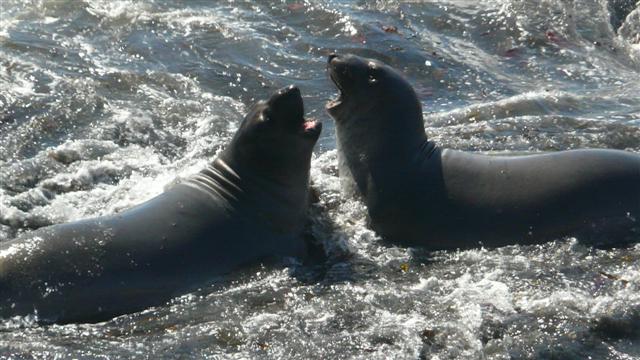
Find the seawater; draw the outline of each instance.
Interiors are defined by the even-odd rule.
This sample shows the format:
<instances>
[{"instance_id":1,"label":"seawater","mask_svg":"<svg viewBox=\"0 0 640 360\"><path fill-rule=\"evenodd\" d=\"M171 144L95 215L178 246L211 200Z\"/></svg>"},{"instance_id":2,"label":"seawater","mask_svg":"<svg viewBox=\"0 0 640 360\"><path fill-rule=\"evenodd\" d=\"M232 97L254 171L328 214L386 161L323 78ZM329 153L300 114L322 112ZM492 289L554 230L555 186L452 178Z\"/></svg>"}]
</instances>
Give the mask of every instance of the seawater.
<instances>
[{"instance_id":1,"label":"seawater","mask_svg":"<svg viewBox=\"0 0 640 360\"><path fill-rule=\"evenodd\" d=\"M616 148L640 153L640 10L630 1L583 0L411 1L324 1L4 0L0 3L0 241L39 227L118 212L161 193L170 184L204 167L231 137L249 106L283 86L296 83L303 93L307 115L324 121L324 131L313 156L312 177L321 199L311 210L310 233L323 245L327 258L317 264L302 264L294 259L277 266L256 266L234 272L212 286L178 298L165 305L97 324L38 326L31 317L0 320L0 358L130 358L519 359L640 359L640 244L605 250L582 245L578 239L561 239L541 245L434 252L387 246L368 228L364 204L341 195L337 176L334 128L323 106L336 92L325 73L326 56L333 51L375 57L401 70L417 90L423 105L427 135L441 146L484 153L515 154L583 148Z\"/></svg>"}]
</instances>

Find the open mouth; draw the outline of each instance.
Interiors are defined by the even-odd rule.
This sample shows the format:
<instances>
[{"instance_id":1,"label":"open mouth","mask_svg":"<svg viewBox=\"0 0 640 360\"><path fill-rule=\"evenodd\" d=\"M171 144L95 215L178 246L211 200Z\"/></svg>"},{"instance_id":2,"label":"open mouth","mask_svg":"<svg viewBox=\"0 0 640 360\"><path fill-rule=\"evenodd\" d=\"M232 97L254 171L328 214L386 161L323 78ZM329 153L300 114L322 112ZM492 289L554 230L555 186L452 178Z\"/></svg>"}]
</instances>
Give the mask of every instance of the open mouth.
<instances>
[{"instance_id":1,"label":"open mouth","mask_svg":"<svg viewBox=\"0 0 640 360\"><path fill-rule=\"evenodd\" d=\"M333 69L329 68L329 75L334 84L338 90L338 94L336 98L332 99L329 100L326 105L326 109L330 110L336 108L342 104L344 97L344 92L340 84L335 78L335 73Z\"/></svg>"},{"instance_id":2,"label":"open mouth","mask_svg":"<svg viewBox=\"0 0 640 360\"><path fill-rule=\"evenodd\" d=\"M322 127L322 123L314 119L304 119L304 121L302 124L302 131L303 135L308 136L318 136L321 131Z\"/></svg>"},{"instance_id":3,"label":"open mouth","mask_svg":"<svg viewBox=\"0 0 640 360\"><path fill-rule=\"evenodd\" d=\"M328 101L326 105L326 109L329 110L335 109L340 106L343 102L345 96L345 92L339 80L338 75L334 66L333 62L337 61L338 55L333 54L328 57L327 71L331 80L334 84L338 90L338 94L336 98Z\"/></svg>"}]
</instances>

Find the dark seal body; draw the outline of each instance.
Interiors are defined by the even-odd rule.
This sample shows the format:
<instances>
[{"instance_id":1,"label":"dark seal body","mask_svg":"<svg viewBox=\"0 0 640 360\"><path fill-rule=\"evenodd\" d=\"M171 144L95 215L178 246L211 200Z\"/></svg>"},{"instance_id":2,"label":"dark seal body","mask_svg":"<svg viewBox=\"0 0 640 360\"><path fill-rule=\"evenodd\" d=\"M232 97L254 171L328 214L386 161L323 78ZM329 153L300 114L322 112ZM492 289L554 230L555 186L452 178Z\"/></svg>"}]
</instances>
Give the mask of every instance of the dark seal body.
<instances>
[{"instance_id":1,"label":"dark seal body","mask_svg":"<svg viewBox=\"0 0 640 360\"><path fill-rule=\"evenodd\" d=\"M71 322L99 321L164 303L171 298L211 282L215 277L247 264L273 257L300 257L305 255L305 245L301 235L305 223L309 194L309 165L312 149L321 129L316 122L304 122L299 91L292 87L280 91L267 102L258 103L247 116L231 143L207 168L149 201L118 214L39 229L16 239L0 244L0 314L4 317L36 313L40 321ZM265 142L278 137L280 144ZM286 151L275 148L289 145Z\"/></svg>"},{"instance_id":2,"label":"dark seal body","mask_svg":"<svg viewBox=\"0 0 640 360\"><path fill-rule=\"evenodd\" d=\"M362 196L368 208L372 226L384 239L399 244L437 249L466 248L481 244L492 247L505 245L538 243L566 236L577 236L580 240L601 243L637 241L640 235L640 156L634 153L614 150L578 150L523 156L490 156L439 148L427 139L424 129L421 106L411 86L394 70L378 61L350 56L341 57L333 56L329 58L329 72L341 93L340 98L328 104L328 111L335 119L339 153L339 172L347 191Z\"/></svg>"}]
</instances>

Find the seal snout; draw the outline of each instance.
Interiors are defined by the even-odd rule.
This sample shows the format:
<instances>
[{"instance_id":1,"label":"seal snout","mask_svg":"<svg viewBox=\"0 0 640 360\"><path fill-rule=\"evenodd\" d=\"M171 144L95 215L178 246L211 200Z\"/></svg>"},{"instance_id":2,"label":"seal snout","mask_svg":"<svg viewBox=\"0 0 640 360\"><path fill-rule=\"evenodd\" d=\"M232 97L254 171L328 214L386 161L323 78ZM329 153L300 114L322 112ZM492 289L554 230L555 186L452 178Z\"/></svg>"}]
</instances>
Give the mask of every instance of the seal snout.
<instances>
[{"instance_id":1,"label":"seal snout","mask_svg":"<svg viewBox=\"0 0 640 360\"><path fill-rule=\"evenodd\" d=\"M269 101L272 107L290 107L299 108L299 110L303 111L303 103L301 93L298 87L294 85L290 85L286 87L278 90L272 97Z\"/></svg>"},{"instance_id":2,"label":"seal snout","mask_svg":"<svg viewBox=\"0 0 640 360\"><path fill-rule=\"evenodd\" d=\"M338 107L342 104L345 93L341 78L346 71L344 64L340 57L336 53L332 53L328 56L327 63L327 72L331 80L334 84L338 90L338 97L329 101L325 106L327 110L331 113L337 110Z\"/></svg>"},{"instance_id":3,"label":"seal snout","mask_svg":"<svg viewBox=\"0 0 640 360\"><path fill-rule=\"evenodd\" d=\"M304 106L301 94L299 88L293 85L291 85L277 91L270 99L268 103L272 113L276 119L289 119L301 121L304 115Z\"/></svg>"},{"instance_id":4,"label":"seal snout","mask_svg":"<svg viewBox=\"0 0 640 360\"><path fill-rule=\"evenodd\" d=\"M343 58L336 54L334 52L328 56L327 63L327 70L330 76L335 83L337 79L336 76L345 75L340 73L346 73L346 67L345 69Z\"/></svg>"},{"instance_id":5,"label":"seal snout","mask_svg":"<svg viewBox=\"0 0 640 360\"><path fill-rule=\"evenodd\" d=\"M331 80L341 92L344 92L343 82L345 78L350 76L348 67L343 58L333 53L329 55L327 65L327 71Z\"/></svg>"},{"instance_id":6,"label":"seal snout","mask_svg":"<svg viewBox=\"0 0 640 360\"><path fill-rule=\"evenodd\" d=\"M301 97L301 93L298 87L294 85L290 85L288 86L283 88L279 90L278 90L277 94L281 96L288 96Z\"/></svg>"},{"instance_id":7,"label":"seal snout","mask_svg":"<svg viewBox=\"0 0 640 360\"><path fill-rule=\"evenodd\" d=\"M308 120L304 119L304 105L301 92L297 86L290 85L277 91L268 101L269 111L273 119L281 124L282 128L287 129L308 135L318 136L322 127L320 122L313 120Z\"/></svg>"}]
</instances>

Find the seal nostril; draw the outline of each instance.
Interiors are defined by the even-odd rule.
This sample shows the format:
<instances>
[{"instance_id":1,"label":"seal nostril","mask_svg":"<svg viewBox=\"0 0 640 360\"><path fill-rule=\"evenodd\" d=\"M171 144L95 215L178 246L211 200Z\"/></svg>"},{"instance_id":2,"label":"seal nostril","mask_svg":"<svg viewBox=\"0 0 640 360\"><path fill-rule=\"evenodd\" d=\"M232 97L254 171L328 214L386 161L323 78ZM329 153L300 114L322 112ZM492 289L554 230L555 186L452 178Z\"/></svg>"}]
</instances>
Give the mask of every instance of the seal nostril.
<instances>
[{"instance_id":1,"label":"seal nostril","mask_svg":"<svg viewBox=\"0 0 640 360\"><path fill-rule=\"evenodd\" d=\"M297 86L293 85L289 85L276 91L277 95L284 96L288 96L292 94L295 94L300 92Z\"/></svg>"}]
</instances>

